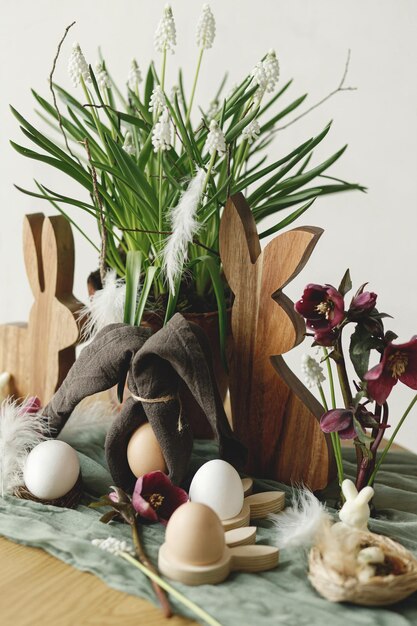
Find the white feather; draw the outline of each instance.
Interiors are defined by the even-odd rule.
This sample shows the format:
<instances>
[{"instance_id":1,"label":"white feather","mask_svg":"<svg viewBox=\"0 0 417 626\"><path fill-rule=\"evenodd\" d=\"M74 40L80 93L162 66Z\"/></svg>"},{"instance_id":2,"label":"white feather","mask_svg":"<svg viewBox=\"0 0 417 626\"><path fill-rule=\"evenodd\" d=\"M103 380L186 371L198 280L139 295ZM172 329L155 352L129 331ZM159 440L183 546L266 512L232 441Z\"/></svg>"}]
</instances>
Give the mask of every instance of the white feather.
<instances>
[{"instance_id":1,"label":"white feather","mask_svg":"<svg viewBox=\"0 0 417 626\"><path fill-rule=\"evenodd\" d=\"M325 505L318 500L310 490L304 488L299 491L294 491L292 499L292 506L287 508L282 512L278 514L269 514L268 519L272 521L276 531L276 544L279 549L294 547L307 547L311 545L323 525L330 517L326 511Z\"/></svg>"},{"instance_id":2,"label":"white feather","mask_svg":"<svg viewBox=\"0 0 417 626\"><path fill-rule=\"evenodd\" d=\"M176 207L172 209L170 219L172 234L167 240L163 252L163 261L166 274L171 292L175 293L175 280L182 271L183 263L187 259L188 247L199 228L199 223L195 216L202 196L205 177L205 173L203 169L198 169L196 174L189 184L186 190L182 195Z\"/></svg>"},{"instance_id":3,"label":"white feather","mask_svg":"<svg viewBox=\"0 0 417 626\"><path fill-rule=\"evenodd\" d=\"M105 278L103 288L95 292L91 297L89 302L81 311L79 315L87 320L83 327L82 338L85 341L92 338L96 333L107 325L112 323L123 322L125 301L126 287L124 281L118 279L115 270L109 270Z\"/></svg>"},{"instance_id":4,"label":"white feather","mask_svg":"<svg viewBox=\"0 0 417 626\"><path fill-rule=\"evenodd\" d=\"M14 488L22 484L24 465L28 454L33 447L47 438L49 433L46 420L40 413L30 414L25 412L21 404L9 398L1 402L0 409L0 487L2 496L13 493Z\"/></svg>"}]
</instances>

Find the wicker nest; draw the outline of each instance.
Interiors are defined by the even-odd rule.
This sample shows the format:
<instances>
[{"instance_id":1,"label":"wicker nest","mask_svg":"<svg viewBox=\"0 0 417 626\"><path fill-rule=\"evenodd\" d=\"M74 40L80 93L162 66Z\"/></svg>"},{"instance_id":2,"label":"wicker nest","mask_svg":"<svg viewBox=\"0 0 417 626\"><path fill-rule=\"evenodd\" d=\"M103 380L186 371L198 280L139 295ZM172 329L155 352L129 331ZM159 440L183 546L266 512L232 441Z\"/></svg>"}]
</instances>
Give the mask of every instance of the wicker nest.
<instances>
[{"instance_id":1,"label":"wicker nest","mask_svg":"<svg viewBox=\"0 0 417 626\"><path fill-rule=\"evenodd\" d=\"M355 576L347 576L329 566L324 560L319 548L313 546L309 555L309 579L314 588L326 599L333 602L350 602L354 604L369 606L380 606L393 604L402 600L417 590L417 560L403 546L384 536L367 532L361 533L360 547L377 546L385 553L385 562L377 567L376 574L366 582L361 581Z\"/></svg>"},{"instance_id":2,"label":"wicker nest","mask_svg":"<svg viewBox=\"0 0 417 626\"><path fill-rule=\"evenodd\" d=\"M63 496L59 498L51 500L43 500L36 497L23 485L16 488L14 494L17 498L29 500L47 505L51 505L64 508L76 508L78 505L82 495L83 490L82 487L82 478L81 471L75 484L69 492Z\"/></svg>"}]
</instances>

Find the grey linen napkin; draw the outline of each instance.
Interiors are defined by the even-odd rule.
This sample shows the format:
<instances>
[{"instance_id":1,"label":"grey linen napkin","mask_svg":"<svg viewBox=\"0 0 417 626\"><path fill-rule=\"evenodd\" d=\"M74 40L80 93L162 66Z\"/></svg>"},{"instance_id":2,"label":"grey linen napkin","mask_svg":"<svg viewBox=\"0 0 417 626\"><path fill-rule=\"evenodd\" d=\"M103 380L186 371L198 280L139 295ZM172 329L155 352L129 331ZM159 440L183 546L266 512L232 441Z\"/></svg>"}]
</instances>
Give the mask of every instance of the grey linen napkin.
<instances>
[{"instance_id":1,"label":"grey linen napkin","mask_svg":"<svg viewBox=\"0 0 417 626\"><path fill-rule=\"evenodd\" d=\"M116 485L129 491L133 489L136 479L129 467L127 460L127 445L134 431L148 420L162 449L170 479L177 484L183 480L188 468L193 442L193 437L187 417L182 408L180 389L181 383L186 385L206 416L219 444L220 456L238 468L244 464L246 453L244 446L233 435L218 392L214 377L209 344L205 333L197 326L185 320L181 314L176 314L163 328L153 335L149 329L122 324L112 324L100 331L90 345L85 348L71 369L62 385L43 412L49 417L52 431L56 436L63 427L76 405L85 397L114 386L128 374L127 383L132 396L127 399L107 434L105 445L106 456L110 472Z\"/></svg>"}]
</instances>

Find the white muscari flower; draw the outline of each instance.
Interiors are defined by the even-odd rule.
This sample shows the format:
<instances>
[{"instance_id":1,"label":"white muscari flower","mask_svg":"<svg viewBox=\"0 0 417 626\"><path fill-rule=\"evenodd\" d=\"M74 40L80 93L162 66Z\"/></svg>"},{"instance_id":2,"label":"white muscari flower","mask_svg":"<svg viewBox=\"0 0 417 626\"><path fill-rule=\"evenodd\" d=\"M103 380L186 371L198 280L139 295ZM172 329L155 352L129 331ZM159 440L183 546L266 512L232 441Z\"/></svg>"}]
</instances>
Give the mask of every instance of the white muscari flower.
<instances>
[{"instance_id":1,"label":"white muscari flower","mask_svg":"<svg viewBox=\"0 0 417 626\"><path fill-rule=\"evenodd\" d=\"M68 63L68 70L71 80L76 88L80 83L81 77L83 78L85 82L91 82L91 78L89 68L85 58L83 54L79 44L75 42L73 45L72 51Z\"/></svg>"},{"instance_id":2,"label":"white muscari flower","mask_svg":"<svg viewBox=\"0 0 417 626\"><path fill-rule=\"evenodd\" d=\"M267 55L263 62L263 66L265 71L266 77L266 91L271 92L273 91L279 79L279 63L274 50L270 50Z\"/></svg>"},{"instance_id":3,"label":"white muscari flower","mask_svg":"<svg viewBox=\"0 0 417 626\"><path fill-rule=\"evenodd\" d=\"M152 132L152 141L153 147L155 152L168 150L172 144L172 138L171 125L167 107L162 112L157 123L156 123Z\"/></svg>"},{"instance_id":4,"label":"white muscari flower","mask_svg":"<svg viewBox=\"0 0 417 626\"><path fill-rule=\"evenodd\" d=\"M212 100L210 104L208 109L206 113L206 116L209 122L214 118L217 113L219 109L219 104L218 100Z\"/></svg>"},{"instance_id":5,"label":"white muscari flower","mask_svg":"<svg viewBox=\"0 0 417 626\"><path fill-rule=\"evenodd\" d=\"M163 15L157 27L154 38L154 44L157 51L163 53L166 51L173 53L176 45L176 28L171 6L166 4Z\"/></svg>"},{"instance_id":6,"label":"white muscari flower","mask_svg":"<svg viewBox=\"0 0 417 626\"><path fill-rule=\"evenodd\" d=\"M266 88L267 84L267 77L265 69L262 60L256 64L251 73L255 83L258 85L260 90L264 92Z\"/></svg>"},{"instance_id":7,"label":"white muscari flower","mask_svg":"<svg viewBox=\"0 0 417 626\"><path fill-rule=\"evenodd\" d=\"M213 44L216 32L216 28L214 16L208 4L203 5L202 13L198 22L196 36L197 44L200 48L207 49L211 48Z\"/></svg>"},{"instance_id":8,"label":"white muscari flower","mask_svg":"<svg viewBox=\"0 0 417 626\"><path fill-rule=\"evenodd\" d=\"M170 98L171 101L175 101L175 98L180 96L180 90L178 85L173 85L171 89Z\"/></svg>"},{"instance_id":9,"label":"white muscari flower","mask_svg":"<svg viewBox=\"0 0 417 626\"><path fill-rule=\"evenodd\" d=\"M166 103L165 96L162 89L160 85L156 85L153 90L151 96L149 106L149 111L156 113L163 108L166 107Z\"/></svg>"},{"instance_id":10,"label":"white muscari flower","mask_svg":"<svg viewBox=\"0 0 417 626\"><path fill-rule=\"evenodd\" d=\"M100 62L96 64L96 76L97 82L99 86L101 89L110 88L110 80L107 72L102 62Z\"/></svg>"},{"instance_id":11,"label":"white muscari flower","mask_svg":"<svg viewBox=\"0 0 417 626\"><path fill-rule=\"evenodd\" d=\"M132 59L130 68L128 76L128 86L132 91L136 90L139 84L143 81L142 74L136 59Z\"/></svg>"},{"instance_id":12,"label":"white muscari flower","mask_svg":"<svg viewBox=\"0 0 417 626\"><path fill-rule=\"evenodd\" d=\"M127 154L131 155L135 155L136 151L136 148L134 142L132 133L128 130L125 135L123 147L123 149Z\"/></svg>"},{"instance_id":13,"label":"white muscari flower","mask_svg":"<svg viewBox=\"0 0 417 626\"><path fill-rule=\"evenodd\" d=\"M258 120L255 118L243 129L242 134L242 138L250 143L254 142L258 137L260 133L260 126Z\"/></svg>"},{"instance_id":14,"label":"white muscari flower","mask_svg":"<svg viewBox=\"0 0 417 626\"><path fill-rule=\"evenodd\" d=\"M121 552L127 553L135 557L135 552L132 546L123 540L119 540L110 536L105 539L92 539L91 544L103 550L116 555Z\"/></svg>"},{"instance_id":15,"label":"white muscari flower","mask_svg":"<svg viewBox=\"0 0 417 626\"><path fill-rule=\"evenodd\" d=\"M226 151L225 135L218 125L217 120L211 120L209 130L205 144L205 148L211 156L216 152L223 155Z\"/></svg>"},{"instance_id":16,"label":"white muscari flower","mask_svg":"<svg viewBox=\"0 0 417 626\"><path fill-rule=\"evenodd\" d=\"M257 84L259 88L255 94L255 101L259 102L262 98L265 92L272 92L279 80L279 64L274 50L270 50L263 61L258 62L251 73L255 84Z\"/></svg>"},{"instance_id":17,"label":"white muscari flower","mask_svg":"<svg viewBox=\"0 0 417 626\"><path fill-rule=\"evenodd\" d=\"M323 374L323 369L320 365L314 358L307 354L302 354L302 360L301 369L303 374L305 383L308 388L312 388L319 385L326 380Z\"/></svg>"}]
</instances>

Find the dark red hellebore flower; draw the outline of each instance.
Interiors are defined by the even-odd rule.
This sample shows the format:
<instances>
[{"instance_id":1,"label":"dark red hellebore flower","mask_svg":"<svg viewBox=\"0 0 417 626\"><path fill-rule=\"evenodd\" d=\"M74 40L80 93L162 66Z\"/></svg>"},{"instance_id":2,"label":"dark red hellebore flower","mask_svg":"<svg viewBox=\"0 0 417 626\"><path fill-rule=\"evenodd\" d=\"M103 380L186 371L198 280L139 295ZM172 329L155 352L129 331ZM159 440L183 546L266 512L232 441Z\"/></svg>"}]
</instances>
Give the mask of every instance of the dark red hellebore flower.
<instances>
[{"instance_id":1,"label":"dark red hellebore flower","mask_svg":"<svg viewBox=\"0 0 417 626\"><path fill-rule=\"evenodd\" d=\"M357 315L368 313L372 311L376 307L377 296L374 292L370 292L366 291L361 293L357 295L353 298L350 306L349 311Z\"/></svg>"},{"instance_id":2,"label":"dark red hellebore flower","mask_svg":"<svg viewBox=\"0 0 417 626\"><path fill-rule=\"evenodd\" d=\"M133 493L132 502L134 509L139 513L140 517L147 519L154 522L159 521L166 524L173 513L180 505L188 501L188 494L182 489L172 484L167 475L160 471L155 471L144 475L137 480Z\"/></svg>"},{"instance_id":3,"label":"dark red hellebore flower","mask_svg":"<svg viewBox=\"0 0 417 626\"><path fill-rule=\"evenodd\" d=\"M307 327L315 331L327 331L332 329L342 322L344 318L344 302L343 297L332 285L326 285L308 284L304 290L302 298L295 304L295 310L305 318Z\"/></svg>"},{"instance_id":4,"label":"dark red hellebore flower","mask_svg":"<svg viewBox=\"0 0 417 626\"><path fill-rule=\"evenodd\" d=\"M354 423L353 419L354 415L352 410L348 409L332 409L323 414L320 420L320 426L322 431L326 433L334 432L338 432L340 439L352 439L356 437L356 432L354 428Z\"/></svg>"},{"instance_id":5,"label":"dark red hellebore flower","mask_svg":"<svg viewBox=\"0 0 417 626\"><path fill-rule=\"evenodd\" d=\"M407 386L417 391L417 334L407 343L395 345L391 342L385 348L381 362L366 373L364 378L367 382L368 393L378 404L383 405L391 392L393 387L399 380Z\"/></svg>"}]
</instances>

